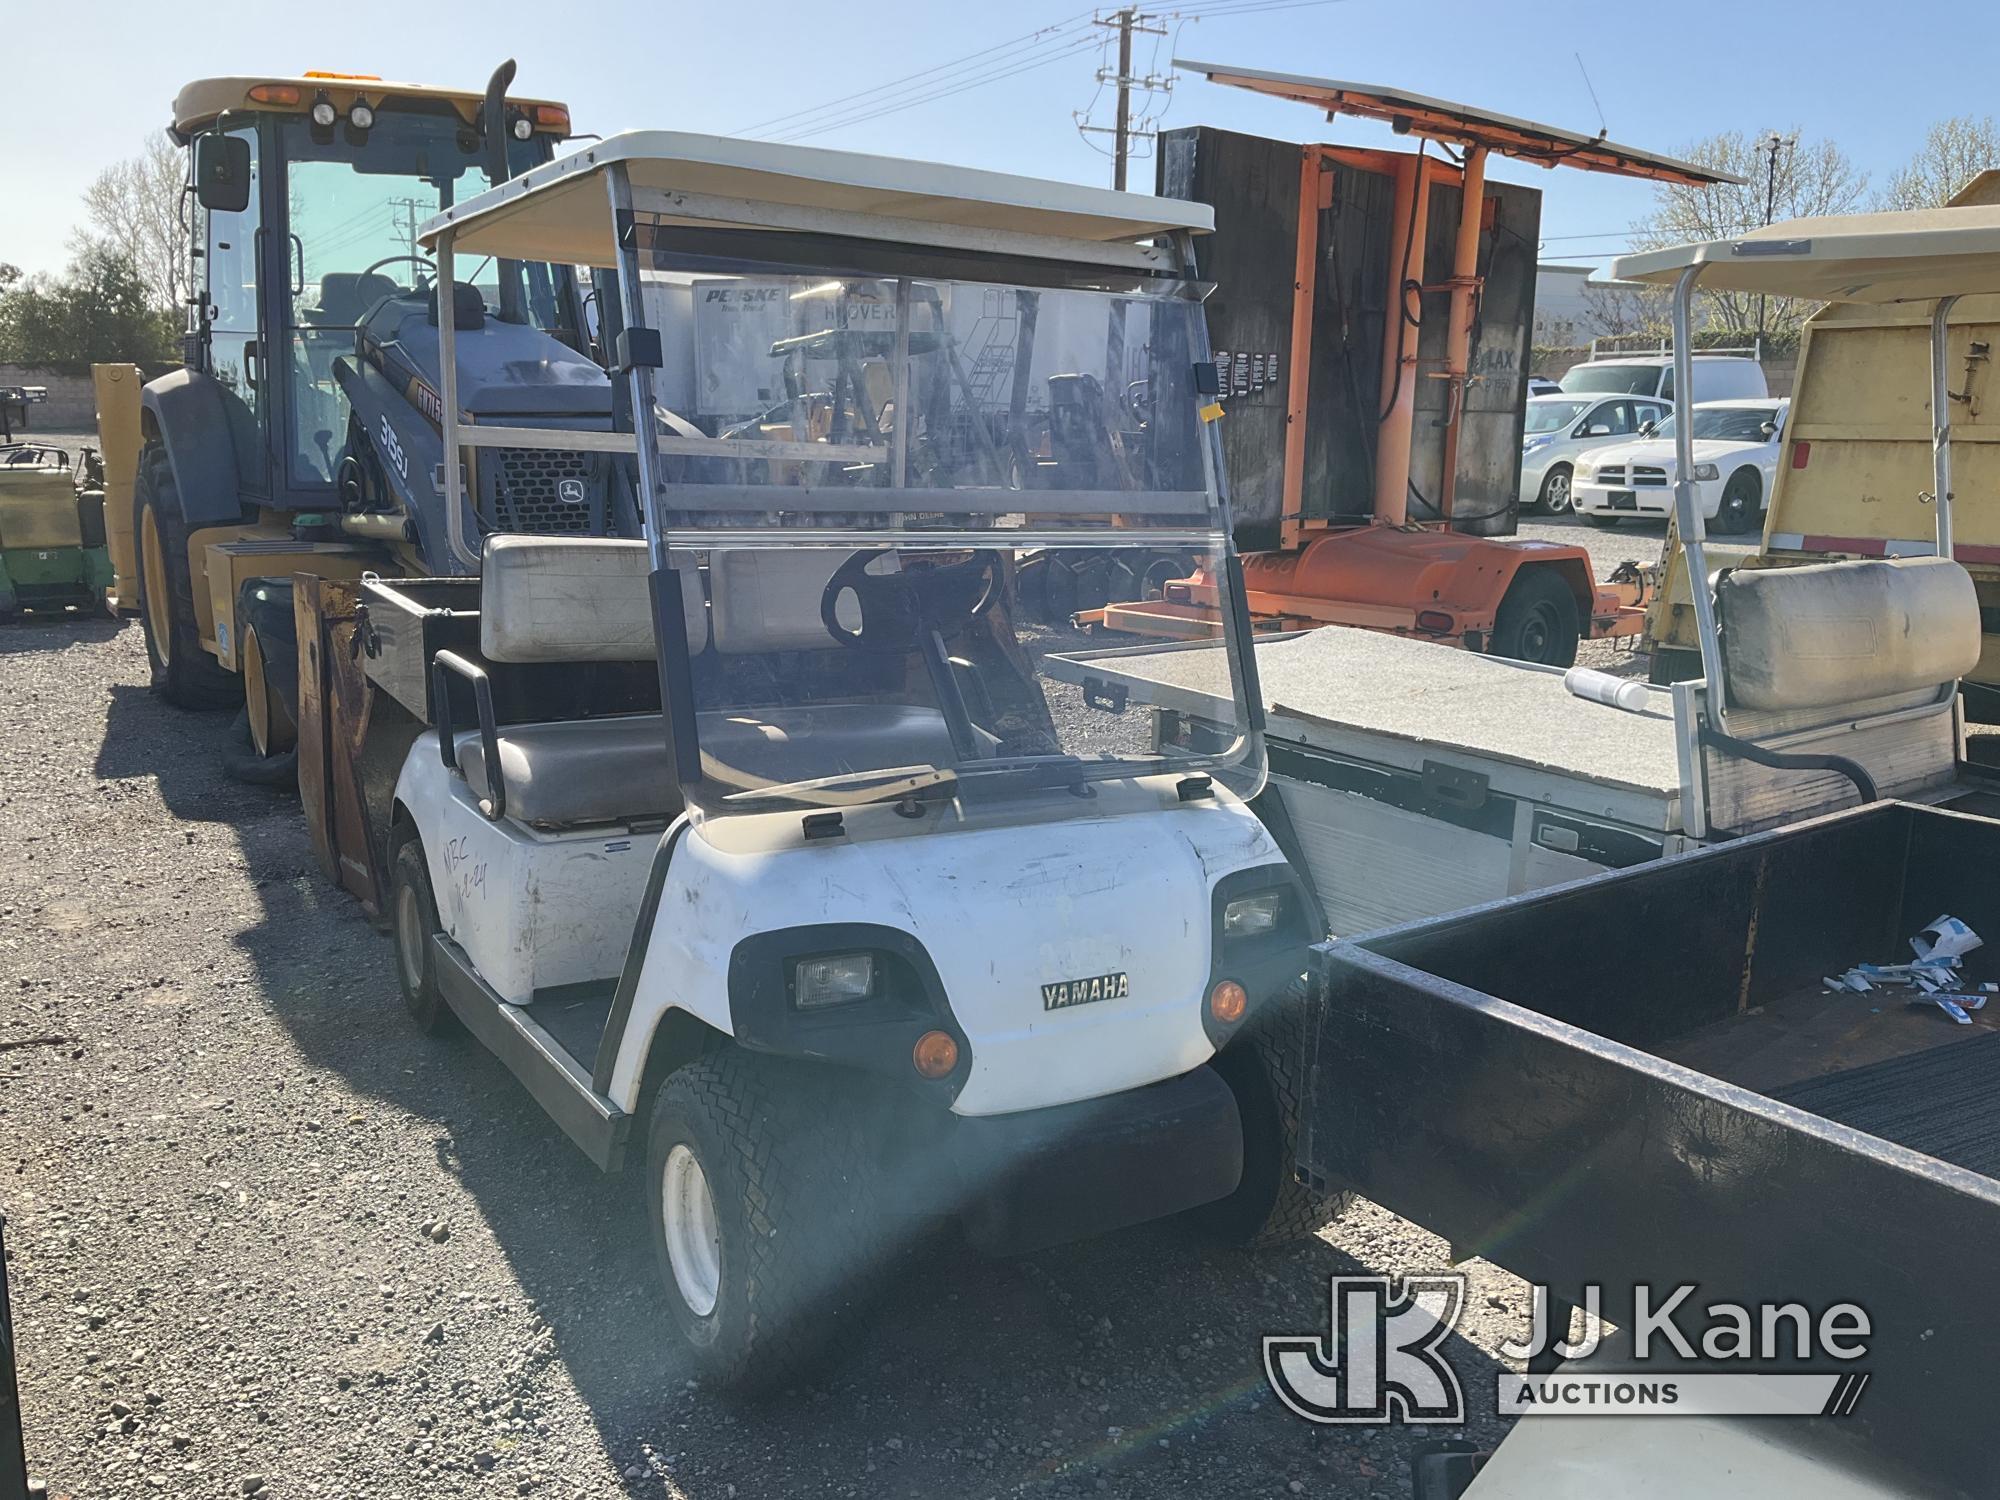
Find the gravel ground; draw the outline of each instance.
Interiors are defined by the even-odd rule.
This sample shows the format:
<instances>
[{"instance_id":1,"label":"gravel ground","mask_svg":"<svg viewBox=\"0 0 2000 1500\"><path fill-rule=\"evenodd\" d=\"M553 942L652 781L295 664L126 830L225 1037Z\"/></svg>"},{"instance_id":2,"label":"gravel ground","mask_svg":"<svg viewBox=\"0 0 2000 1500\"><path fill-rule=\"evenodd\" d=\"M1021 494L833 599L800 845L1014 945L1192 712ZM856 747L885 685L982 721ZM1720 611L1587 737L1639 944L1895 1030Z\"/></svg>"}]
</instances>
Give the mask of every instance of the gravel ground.
<instances>
[{"instance_id":1,"label":"gravel ground","mask_svg":"<svg viewBox=\"0 0 2000 1500\"><path fill-rule=\"evenodd\" d=\"M150 697L137 624L77 619L0 628L0 1151L31 1469L63 1496L391 1496L530 1493L562 1496L957 1495L1405 1495L1412 1431L1309 1427L1277 1406L1260 1379L1259 1337L1324 1328L1328 1274L1433 1271L1449 1263L1443 1242L1365 1203L1304 1248L1252 1256L1206 1250L1170 1224L1004 1262L946 1244L924 1258L816 1385L753 1404L699 1386L673 1349L634 1181L602 1178L474 1043L419 1038L400 1013L387 943L317 871L294 799L224 781L216 765L228 717L182 715ZM1468 1325L1450 1346L1484 1439L1498 1436L1490 1379L1498 1341L1526 1330L1525 1288L1475 1262Z\"/></svg>"}]
</instances>

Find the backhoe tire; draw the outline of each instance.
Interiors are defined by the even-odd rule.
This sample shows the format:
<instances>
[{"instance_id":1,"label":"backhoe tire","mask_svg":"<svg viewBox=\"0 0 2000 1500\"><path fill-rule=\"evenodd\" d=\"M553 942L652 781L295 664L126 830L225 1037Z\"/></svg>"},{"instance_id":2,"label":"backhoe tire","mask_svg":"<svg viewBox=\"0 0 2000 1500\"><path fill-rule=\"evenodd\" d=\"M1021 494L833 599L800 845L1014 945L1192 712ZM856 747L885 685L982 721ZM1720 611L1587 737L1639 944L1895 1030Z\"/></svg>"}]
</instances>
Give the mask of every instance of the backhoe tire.
<instances>
[{"instance_id":1,"label":"backhoe tire","mask_svg":"<svg viewBox=\"0 0 2000 1500\"><path fill-rule=\"evenodd\" d=\"M818 1356L863 1303L897 1244L884 1203L882 1169L865 1125L872 1111L848 1096L857 1084L828 1066L751 1054L731 1046L701 1057L670 1074L656 1096L650 1122L646 1174L647 1209L667 1303L683 1342L707 1378L751 1392L780 1388L808 1374Z\"/></svg>"},{"instance_id":2,"label":"backhoe tire","mask_svg":"<svg viewBox=\"0 0 2000 1500\"><path fill-rule=\"evenodd\" d=\"M1580 633L1580 621L1576 600L1567 583L1544 566L1519 570L1510 584L1499 606L1490 651L1494 655L1547 666L1566 668L1575 663Z\"/></svg>"},{"instance_id":3,"label":"backhoe tire","mask_svg":"<svg viewBox=\"0 0 2000 1500\"><path fill-rule=\"evenodd\" d=\"M201 645L188 558L189 532L166 453L158 443L150 443L142 450L134 495L134 536L141 621L154 689L171 705L193 710L230 708L243 702L242 682L223 668Z\"/></svg>"},{"instance_id":4,"label":"backhoe tire","mask_svg":"<svg viewBox=\"0 0 2000 1500\"><path fill-rule=\"evenodd\" d=\"M1318 1191L1298 1181L1294 1168L1307 1100L1306 1082L1309 1012L1303 980L1253 1016L1248 1029L1218 1055L1213 1065L1235 1094L1244 1137L1243 1176L1233 1194L1190 1211L1189 1222L1204 1238L1245 1249L1273 1248L1303 1242L1343 1214L1351 1202L1351 1193Z\"/></svg>"},{"instance_id":5,"label":"backhoe tire","mask_svg":"<svg viewBox=\"0 0 2000 1500\"><path fill-rule=\"evenodd\" d=\"M458 1028L458 1020L443 997L436 977L436 955L430 938L441 930L423 846L420 839L405 826L405 836L398 842L391 864L389 907L395 944L397 980L405 1007L420 1031L428 1035L444 1035Z\"/></svg>"},{"instance_id":6,"label":"backhoe tire","mask_svg":"<svg viewBox=\"0 0 2000 1500\"><path fill-rule=\"evenodd\" d=\"M238 711L231 728L232 741L223 748L221 759L224 771L233 780L243 784L277 788L295 788L297 780L297 756L295 748L268 755L259 752L250 722L249 712L246 708Z\"/></svg>"}]
</instances>

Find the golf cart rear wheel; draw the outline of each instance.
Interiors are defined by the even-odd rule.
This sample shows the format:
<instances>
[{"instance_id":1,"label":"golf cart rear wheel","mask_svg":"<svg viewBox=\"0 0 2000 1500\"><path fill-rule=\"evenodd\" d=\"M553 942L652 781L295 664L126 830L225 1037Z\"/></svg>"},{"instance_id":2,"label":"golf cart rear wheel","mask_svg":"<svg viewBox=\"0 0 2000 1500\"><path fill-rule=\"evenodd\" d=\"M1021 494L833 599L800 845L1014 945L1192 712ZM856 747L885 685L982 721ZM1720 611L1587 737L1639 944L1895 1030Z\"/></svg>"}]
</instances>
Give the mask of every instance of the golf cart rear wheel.
<instances>
[{"instance_id":1,"label":"golf cart rear wheel","mask_svg":"<svg viewBox=\"0 0 2000 1500\"><path fill-rule=\"evenodd\" d=\"M1567 668L1575 663L1580 631L1577 603L1566 582L1543 566L1520 570L1511 582L1497 612L1491 650L1494 655L1542 665Z\"/></svg>"},{"instance_id":2,"label":"golf cart rear wheel","mask_svg":"<svg viewBox=\"0 0 2000 1500\"><path fill-rule=\"evenodd\" d=\"M1243 1174L1232 1194L1192 1211L1188 1219L1205 1238L1245 1248L1271 1248L1305 1241L1344 1213L1352 1198L1347 1192L1324 1192L1299 1182L1294 1167L1306 1101L1304 1059L1309 1055L1305 987L1302 980L1259 1012L1245 1031L1212 1064L1235 1095L1244 1138Z\"/></svg>"},{"instance_id":3,"label":"golf cart rear wheel","mask_svg":"<svg viewBox=\"0 0 2000 1500\"><path fill-rule=\"evenodd\" d=\"M233 706L242 700L242 683L212 658L201 645L188 552L189 531L163 447L152 442L142 452L134 495L134 540L138 555L140 615L155 690L176 707L207 709Z\"/></svg>"},{"instance_id":4,"label":"golf cart rear wheel","mask_svg":"<svg viewBox=\"0 0 2000 1500\"><path fill-rule=\"evenodd\" d=\"M412 831L399 842L392 862L389 905L393 928L398 986L407 1010L421 1031L435 1036L453 1029L456 1019L443 998L436 979L436 961L432 941L440 926L422 842Z\"/></svg>"},{"instance_id":5,"label":"golf cart rear wheel","mask_svg":"<svg viewBox=\"0 0 2000 1500\"><path fill-rule=\"evenodd\" d=\"M709 1378L741 1388L770 1390L802 1376L861 1301L890 1248L880 1196L880 1169L863 1123L870 1112L846 1098L847 1083L825 1067L726 1049L699 1058L670 1075L656 1097L649 1130L646 1181L648 1214L669 1311L684 1343Z\"/></svg>"}]
</instances>

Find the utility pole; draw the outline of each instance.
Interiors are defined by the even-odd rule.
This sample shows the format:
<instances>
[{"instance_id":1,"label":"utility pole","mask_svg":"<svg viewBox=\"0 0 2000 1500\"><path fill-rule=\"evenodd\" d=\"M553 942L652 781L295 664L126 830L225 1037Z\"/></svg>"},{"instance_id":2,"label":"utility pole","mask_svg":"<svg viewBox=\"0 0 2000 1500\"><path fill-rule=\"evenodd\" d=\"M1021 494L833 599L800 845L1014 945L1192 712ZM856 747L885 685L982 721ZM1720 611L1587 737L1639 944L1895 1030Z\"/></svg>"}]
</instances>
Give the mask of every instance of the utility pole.
<instances>
[{"instance_id":1,"label":"utility pole","mask_svg":"<svg viewBox=\"0 0 2000 1500\"><path fill-rule=\"evenodd\" d=\"M1147 24L1161 19L1129 5L1108 16L1096 18L1094 24L1118 30L1118 60L1115 72L1098 71L1097 82L1114 84L1116 89L1116 120L1112 127L1094 126L1079 120L1079 130L1092 133L1107 133L1114 136L1114 189L1123 190L1127 187L1127 168L1133 132L1130 111L1130 96L1134 86L1150 91L1164 87L1164 81L1156 76L1135 77L1132 72L1132 41L1134 34L1166 35L1165 25Z\"/></svg>"},{"instance_id":2,"label":"utility pole","mask_svg":"<svg viewBox=\"0 0 2000 1500\"><path fill-rule=\"evenodd\" d=\"M1775 189L1777 164L1780 150L1796 147L1797 135L1783 136L1773 130L1759 145L1767 154L1767 190L1762 223L1767 226L1773 222L1775 210ZM1760 292L1758 302L1758 343L1760 351L1766 328L1766 296Z\"/></svg>"}]
</instances>

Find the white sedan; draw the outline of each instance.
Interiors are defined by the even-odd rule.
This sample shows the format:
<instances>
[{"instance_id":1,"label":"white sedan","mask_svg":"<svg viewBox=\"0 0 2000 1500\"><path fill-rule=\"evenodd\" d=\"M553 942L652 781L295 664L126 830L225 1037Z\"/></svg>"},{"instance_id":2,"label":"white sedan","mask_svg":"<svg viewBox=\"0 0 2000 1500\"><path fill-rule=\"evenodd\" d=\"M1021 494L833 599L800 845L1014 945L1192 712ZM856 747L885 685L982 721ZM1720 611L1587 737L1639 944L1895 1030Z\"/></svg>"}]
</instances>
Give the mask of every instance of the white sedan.
<instances>
[{"instance_id":1,"label":"white sedan","mask_svg":"<svg viewBox=\"0 0 2000 1500\"><path fill-rule=\"evenodd\" d=\"M1559 394L1531 396L1526 403L1519 492L1520 507L1560 515L1570 511L1572 478L1580 458L1608 445L1630 440L1647 423L1662 420L1671 408L1657 399L1615 394Z\"/></svg>"},{"instance_id":2,"label":"white sedan","mask_svg":"<svg viewBox=\"0 0 2000 1500\"><path fill-rule=\"evenodd\" d=\"M1703 515L1718 535L1745 534L1759 529L1777 474L1788 400L1757 399L1708 402L1695 406L1693 416L1693 478ZM1627 517L1670 515L1676 468L1673 419L1670 415L1646 440L1600 448L1578 464L1572 488L1575 510L1598 525L1610 526Z\"/></svg>"}]
</instances>

